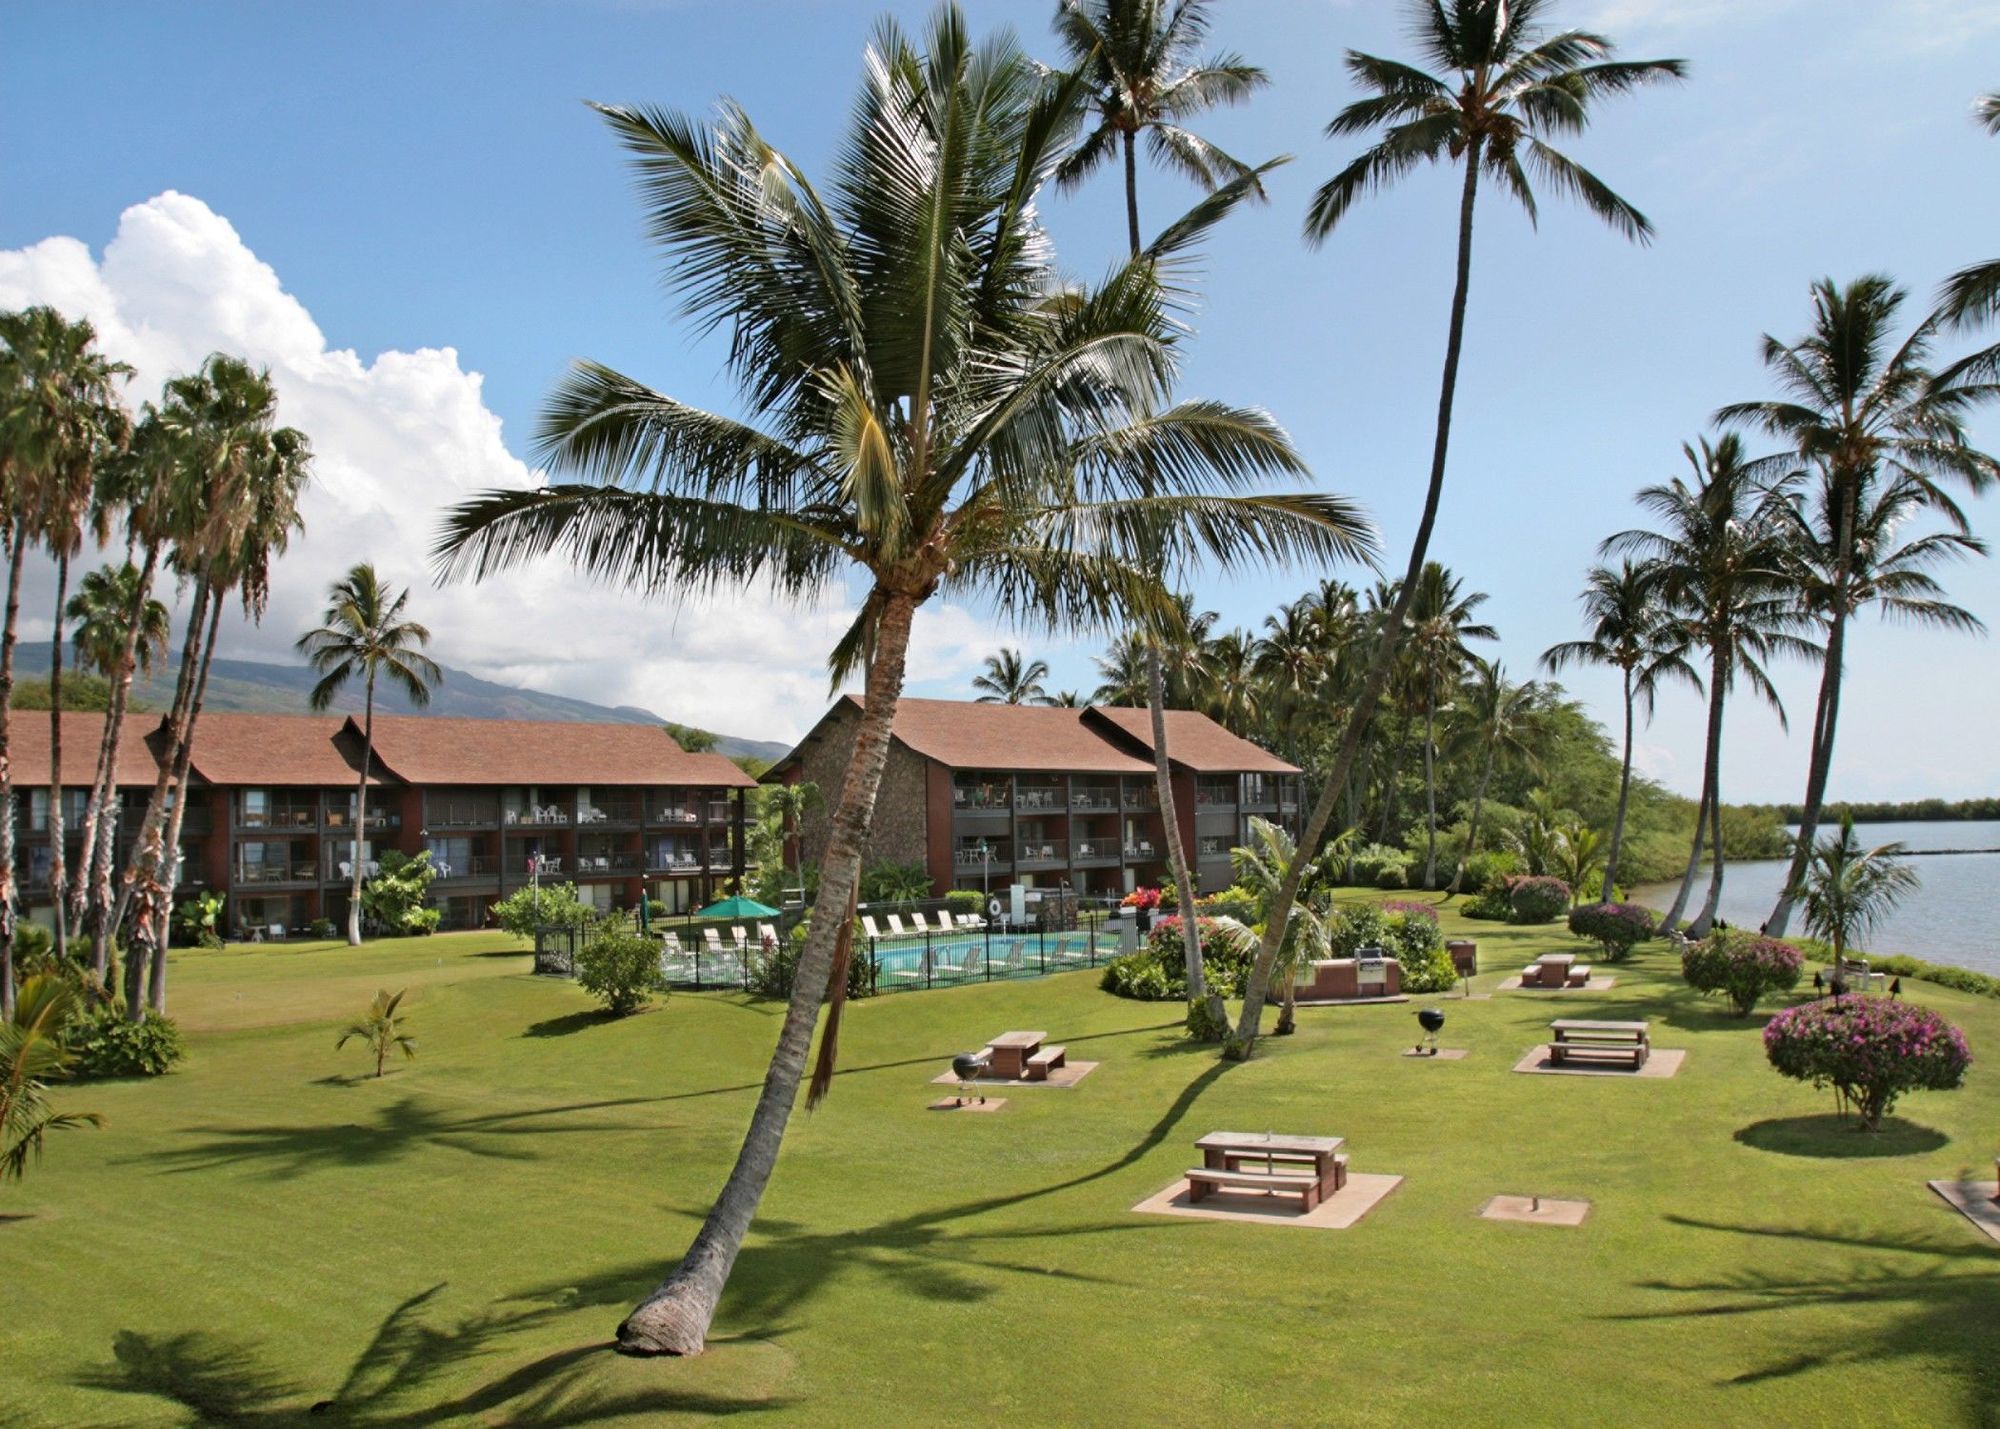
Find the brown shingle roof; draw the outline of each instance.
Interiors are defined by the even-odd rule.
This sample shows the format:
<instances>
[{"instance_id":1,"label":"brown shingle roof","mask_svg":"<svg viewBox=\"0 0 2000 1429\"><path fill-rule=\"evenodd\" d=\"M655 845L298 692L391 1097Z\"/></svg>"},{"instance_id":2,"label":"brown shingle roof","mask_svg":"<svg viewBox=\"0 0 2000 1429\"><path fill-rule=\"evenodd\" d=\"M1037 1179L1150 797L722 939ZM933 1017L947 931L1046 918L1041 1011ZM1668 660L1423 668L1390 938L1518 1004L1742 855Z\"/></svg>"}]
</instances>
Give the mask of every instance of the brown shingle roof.
<instances>
[{"instance_id":1,"label":"brown shingle roof","mask_svg":"<svg viewBox=\"0 0 2000 1429\"><path fill-rule=\"evenodd\" d=\"M14 779L19 788L47 787L50 769L50 725L48 711L14 709L10 721L10 759ZM94 781L105 716L96 712L65 711L62 717L62 783L74 787L87 787ZM117 777L119 786L149 787L156 781L157 765L145 739L162 723L157 713L130 713L122 726Z\"/></svg>"},{"instance_id":2,"label":"brown shingle roof","mask_svg":"<svg viewBox=\"0 0 2000 1429\"><path fill-rule=\"evenodd\" d=\"M337 737L349 721L345 715L290 715L204 711L195 726L191 768L211 785L352 786L359 771L357 740L351 754ZM379 766L372 782L383 782Z\"/></svg>"},{"instance_id":3,"label":"brown shingle roof","mask_svg":"<svg viewBox=\"0 0 2000 1429\"><path fill-rule=\"evenodd\" d=\"M374 727L375 764L385 774L416 784L571 784L754 787L755 781L722 754L684 752L662 727L645 724L494 720L430 716L377 716Z\"/></svg>"},{"instance_id":4,"label":"brown shingle roof","mask_svg":"<svg viewBox=\"0 0 2000 1429\"><path fill-rule=\"evenodd\" d=\"M892 736L910 750L953 768L1116 774L1146 774L1152 766L1083 722L1083 709L1063 707L1034 707L905 697L899 701ZM811 741L822 736L834 718L863 709L860 696L844 696L797 746L766 773L767 780L781 774Z\"/></svg>"},{"instance_id":5,"label":"brown shingle roof","mask_svg":"<svg viewBox=\"0 0 2000 1429\"><path fill-rule=\"evenodd\" d=\"M1169 710L1165 714L1170 761L1197 772L1233 772L1295 774L1301 770L1251 742L1233 734L1208 716L1195 711ZM1085 712L1090 721L1103 721L1137 744L1150 759L1153 747L1150 712L1143 708L1094 706Z\"/></svg>"}]
</instances>

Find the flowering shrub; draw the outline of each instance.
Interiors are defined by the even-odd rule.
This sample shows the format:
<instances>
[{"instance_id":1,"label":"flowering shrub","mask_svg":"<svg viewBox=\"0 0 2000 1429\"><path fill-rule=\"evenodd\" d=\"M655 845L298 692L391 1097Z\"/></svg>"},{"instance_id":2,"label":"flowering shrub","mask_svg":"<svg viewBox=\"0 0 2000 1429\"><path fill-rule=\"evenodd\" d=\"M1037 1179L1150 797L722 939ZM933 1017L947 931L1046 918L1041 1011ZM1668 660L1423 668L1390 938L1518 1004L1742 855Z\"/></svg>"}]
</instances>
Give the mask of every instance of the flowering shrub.
<instances>
[{"instance_id":1,"label":"flowering shrub","mask_svg":"<svg viewBox=\"0 0 2000 1429\"><path fill-rule=\"evenodd\" d=\"M1655 916L1650 909L1634 904L1607 902L1583 905L1571 910L1567 924L1571 932L1599 943L1607 960L1618 961L1626 957L1634 946L1655 936L1657 929Z\"/></svg>"},{"instance_id":2,"label":"flowering shrub","mask_svg":"<svg viewBox=\"0 0 2000 1429\"><path fill-rule=\"evenodd\" d=\"M1506 885L1508 921L1522 924L1551 922L1562 914L1570 906L1571 892L1569 885L1560 879L1546 876L1515 876L1508 879Z\"/></svg>"},{"instance_id":3,"label":"flowering shrub","mask_svg":"<svg viewBox=\"0 0 2000 1429\"><path fill-rule=\"evenodd\" d=\"M1692 986L1704 992L1723 992L1741 1016L1749 1016L1760 998L1774 991L1788 991L1798 985L1805 961L1800 951L1788 943L1745 933L1735 929L1720 928L1683 951L1683 977Z\"/></svg>"},{"instance_id":4,"label":"flowering shrub","mask_svg":"<svg viewBox=\"0 0 2000 1429\"><path fill-rule=\"evenodd\" d=\"M1140 949L1107 962L1101 981L1102 988L1117 995L1143 1000L1184 1000L1187 995L1186 962L1179 915L1160 917ZM1197 925L1202 951L1204 976L1209 992L1225 997L1238 996L1254 950L1240 951L1226 940L1213 920L1199 917Z\"/></svg>"},{"instance_id":5,"label":"flowering shrub","mask_svg":"<svg viewBox=\"0 0 2000 1429\"><path fill-rule=\"evenodd\" d=\"M1456 972L1435 917L1429 910L1411 911L1407 907L1391 913L1384 919L1384 941L1390 952L1400 962L1402 991L1413 993L1447 991L1456 983Z\"/></svg>"},{"instance_id":6,"label":"flowering shrub","mask_svg":"<svg viewBox=\"0 0 2000 1429\"><path fill-rule=\"evenodd\" d=\"M1411 900L1386 900L1379 905L1384 916L1403 914L1428 919L1434 926L1438 920L1436 909L1429 903Z\"/></svg>"},{"instance_id":7,"label":"flowering shrub","mask_svg":"<svg viewBox=\"0 0 2000 1429\"><path fill-rule=\"evenodd\" d=\"M1328 930L1330 955L1335 958L1352 958L1361 946L1385 946L1387 935L1385 914L1381 905L1369 902L1354 902L1340 904L1334 911Z\"/></svg>"},{"instance_id":8,"label":"flowering shrub","mask_svg":"<svg viewBox=\"0 0 2000 1429\"><path fill-rule=\"evenodd\" d=\"M1138 887L1126 895L1122 901L1122 906L1148 911L1157 909L1161 902L1161 891L1157 888Z\"/></svg>"},{"instance_id":9,"label":"flowering shrub","mask_svg":"<svg viewBox=\"0 0 2000 1429\"><path fill-rule=\"evenodd\" d=\"M1831 1086L1842 1103L1853 1103L1865 1128L1874 1131L1902 1093L1917 1090L1949 1090L1960 1086L1972 1059L1962 1032L1929 1010L1895 1000L1853 997L1805 1003L1776 1015L1763 1033L1768 1060L1781 1074L1822 1087Z\"/></svg>"}]
</instances>

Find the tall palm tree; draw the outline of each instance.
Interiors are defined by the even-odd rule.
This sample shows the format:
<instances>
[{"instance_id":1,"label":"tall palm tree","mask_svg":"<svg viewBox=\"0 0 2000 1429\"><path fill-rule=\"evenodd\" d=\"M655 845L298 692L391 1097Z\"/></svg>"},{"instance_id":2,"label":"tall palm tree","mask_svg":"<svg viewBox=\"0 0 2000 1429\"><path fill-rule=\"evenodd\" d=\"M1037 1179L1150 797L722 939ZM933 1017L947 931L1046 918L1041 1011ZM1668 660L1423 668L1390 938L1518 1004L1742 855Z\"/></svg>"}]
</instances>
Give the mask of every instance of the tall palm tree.
<instances>
[{"instance_id":1,"label":"tall palm tree","mask_svg":"<svg viewBox=\"0 0 2000 1429\"><path fill-rule=\"evenodd\" d=\"M260 619L268 600L271 563L302 525L297 506L311 470L311 445L301 431L276 425L277 393L267 374L234 357L215 353L196 372L168 380L157 412L167 445L174 451L176 480L169 499L170 565L192 588L173 701L167 713L161 762L121 895L132 909L132 935L125 977L126 1013L133 1022L165 1009L167 921L179 862L179 837L192 751L224 605L234 593L251 619ZM113 917L114 926L123 923L123 907Z\"/></svg>"},{"instance_id":2,"label":"tall palm tree","mask_svg":"<svg viewBox=\"0 0 2000 1429\"><path fill-rule=\"evenodd\" d=\"M1604 886L1606 901L1614 896L1629 803L1635 735L1635 710L1642 706L1650 722L1658 689L1665 683L1681 679L1700 692L1701 680L1687 661L1688 627L1670 617L1656 603L1648 573L1627 559L1616 570L1596 565L1588 571L1581 601L1590 633L1586 638L1553 645L1541 655L1541 665L1553 675L1575 665L1593 664L1619 670L1622 684L1623 739L1618 800L1605 861Z\"/></svg>"},{"instance_id":3,"label":"tall palm tree","mask_svg":"<svg viewBox=\"0 0 2000 1429\"><path fill-rule=\"evenodd\" d=\"M1148 701L1148 664L1146 644L1137 632L1127 629L1116 634L1103 655L1094 657L1099 683L1091 696L1091 703L1103 705L1139 706Z\"/></svg>"},{"instance_id":4,"label":"tall palm tree","mask_svg":"<svg viewBox=\"0 0 2000 1429\"><path fill-rule=\"evenodd\" d=\"M1070 61L1079 96L1097 120L1055 170L1059 187L1076 187L1116 151L1122 152L1129 257L1137 262L1143 249L1138 205L1137 138L1144 132L1155 159L1179 171L1208 190L1261 196L1260 177L1283 158L1254 170L1185 128L1185 121L1219 105L1241 103L1268 81L1262 71L1231 54L1201 59L1198 54L1208 32L1210 0L1179 0L1170 6L1159 0L1060 0L1054 30ZM1197 890L1187 852L1179 833L1166 721L1167 681L1160 638L1147 643L1147 691L1157 803L1171 875L1188 907ZM1185 916L1181 921L1192 1031L1226 1027L1221 1001L1207 998L1198 924ZM1149 569L1159 568L1151 553L1141 553Z\"/></svg>"},{"instance_id":5,"label":"tall palm tree","mask_svg":"<svg viewBox=\"0 0 2000 1429\"><path fill-rule=\"evenodd\" d=\"M1412 0L1409 10L1418 46L1441 75L1401 62L1349 50L1346 69L1369 96L1346 107L1327 127L1332 135L1364 134L1386 125L1388 132L1316 193L1304 225L1309 242L1324 242L1360 198L1428 162L1463 165L1454 284L1428 484L1396 609L1385 623L1332 768L1309 815L1302 843L1317 847L1357 757L1405 634L1405 619L1424 566L1441 499L1469 288L1474 210L1480 175L1486 172L1534 218L1538 208L1528 173L1574 198L1624 236L1643 243L1652 231L1643 214L1543 137L1581 133L1587 126L1594 102L1685 73L1681 60L1616 62L1609 39L1576 29L1552 34L1540 26L1550 0ZM1251 1056L1271 968L1296 889L1282 888L1250 976L1231 1055Z\"/></svg>"},{"instance_id":6,"label":"tall palm tree","mask_svg":"<svg viewBox=\"0 0 2000 1429\"><path fill-rule=\"evenodd\" d=\"M733 106L705 126L657 109L601 108L637 168L651 230L692 321L727 328L743 416L701 412L599 364L579 364L544 406L538 453L569 484L484 494L451 512L438 551L445 575L481 578L558 548L592 575L660 595L767 581L785 596L812 597L853 569L867 582L858 618L829 655L834 678L865 671L864 702L832 815L813 913L771 1065L729 1178L680 1264L620 1326L620 1345L639 1353L697 1353L777 1158L827 991L845 986L835 947L849 919L905 669L912 616L933 595L990 599L1003 614L1043 631L1100 627L1120 612L1157 619L1159 580L1209 558L1229 569L1292 559L1331 560L1365 553L1366 524L1338 497L1250 489L1303 468L1287 437L1265 413L1201 401L1165 405L1176 362L1154 250L1088 290L1062 291L1035 204L1075 130L1077 82L1047 79L1009 37L974 43L958 10L937 10L920 46L889 20L879 23L832 186L819 190ZM824 1092L837 1050L837 999L822 1040L814 1093ZM1139 569L1138 552L1161 553L1158 569Z\"/></svg>"},{"instance_id":7,"label":"tall palm tree","mask_svg":"<svg viewBox=\"0 0 2000 1429\"><path fill-rule=\"evenodd\" d=\"M1496 768L1511 763L1533 765L1532 722L1540 692L1534 681L1510 685L1500 662L1473 658L1473 670L1463 685L1458 699L1465 717L1462 747L1479 758L1481 770L1468 827L1467 841L1447 893L1458 892L1470 859L1476 854L1485 800Z\"/></svg>"},{"instance_id":8,"label":"tall palm tree","mask_svg":"<svg viewBox=\"0 0 2000 1429\"><path fill-rule=\"evenodd\" d=\"M1662 926L1674 928L1684 911L1700 861L1706 820L1713 869L1707 895L1688 932L1701 937L1713 922L1724 879L1720 771L1725 703L1739 676L1784 719L1783 705L1763 666L1772 655L1816 656L1820 649L1795 633L1807 625L1789 578L1780 513L1782 494L1758 483L1757 464L1746 459L1740 437L1732 432L1682 448L1693 477L1643 488L1634 499L1660 520L1663 530L1627 530L1605 540L1603 552L1641 557L1649 589L1683 625L1686 639L1709 652L1708 709L1703 782L1688 866Z\"/></svg>"},{"instance_id":9,"label":"tall palm tree","mask_svg":"<svg viewBox=\"0 0 2000 1429\"><path fill-rule=\"evenodd\" d=\"M1017 705L1046 705L1051 703L1043 683L1049 675L1049 666L1042 660L1027 661L1019 648L1003 647L997 654L986 656L984 672L972 678L972 687L979 692L975 702Z\"/></svg>"},{"instance_id":10,"label":"tall palm tree","mask_svg":"<svg viewBox=\"0 0 2000 1429\"><path fill-rule=\"evenodd\" d=\"M1831 834L1813 847L1807 868L1795 891L1804 903L1807 927L1814 937L1831 944L1836 970L1856 938L1866 936L1921 883L1911 866L1900 857L1906 847L1898 841L1864 849L1855 836L1852 815L1844 812L1838 834Z\"/></svg>"},{"instance_id":11,"label":"tall palm tree","mask_svg":"<svg viewBox=\"0 0 2000 1429\"><path fill-rule=\"evenodd\" d=\"M1496 628L1474 618L1474 612L1489 599L1484 592L1463 592L1463 581L1437 562L1427 562L1420 576L1418 592L1408 611L1411 627L1408 637L1419 675L1424 722L1424 773L1427 804L1424 888L1435 888L1437 817L1436 795L1437 711L1442 691L1456 684L1460 675L1476 659L1466 641L1498 639Z\"/></svg>"},{"instance_id":12,"label":"tall palm tree","mask_svg":"<svg viewBox=\"0 0 2000 1429\"><path fill-rule=\"evenodd\" d=\"M1793 862L1766 928L1775 937L1788 926L1794 895L1816 836L1834 751L1847 630L1867 583L1861 568L1870 558L1858 542L1863 510L1879 498L1883 484L1901 485L1963 533L1967 527L1949 488L1980 492L2000 477L2000 460L1972 446L1964 425L1973 406L1996 391L1986 380L1940 380L1928 365L1940 319L1932 313L1898 343L1893 334L1906 293L1884 275L1868 275L1842 286L1823 278L1812 287L1813 323L1806 336L1790 344L1765 335L1761 355L1781 396L1773 400L1734 404L1717 413L1720 421L1759 428L1782 439L1817 477L1811 492L1822 508L1809 522L1825 532L1826 579L1808 585L1827 631L1800 825Z\"/></svg>"},{"instance_id":13,"label":"tall palm tree","mask_svg":"<svg viewBox=\"0 0 2000 1429\"><path fill-rule=\"evenodd\" d=\"M382 677L401 690L415 709L428 706L432 691L443 679L443 670L419 649L431 641L427 627L405 617L409 594L382 583L371 563L362 562L333 584L320 626L300 636L294 646L306 655L310 667L321 676L308 697L312 710L325 712L350 679L359 678L364 686L363 754L358 772L350 841L352 867L346 934L351 947L361 944L361 896L365 873L366 791L372 763L373 715L377 682Z\"/></svg>"},{"instance_id":14,"label":"tall palm tree","mask_svg":"<svg viewBox=\"0 0 2000 1429\"><path fill-rule=\"evenodd\" d=\"M135 671L151 672L157 659L163 658L171 632L171 618L165 604L149 595L147 574L129 561L87 572L66 607L78 670L97 673L106 680L110 693L94 778L84 815L80 844L84 862L68 893L70 923L91 933L93 974L101 984L108 974L108 940L98 916L108 903L111 852L114 847L118 790L116 772L124 716ZM102 886L106 895L100 904L95 892Z\"/></svg>"}]
</instances>

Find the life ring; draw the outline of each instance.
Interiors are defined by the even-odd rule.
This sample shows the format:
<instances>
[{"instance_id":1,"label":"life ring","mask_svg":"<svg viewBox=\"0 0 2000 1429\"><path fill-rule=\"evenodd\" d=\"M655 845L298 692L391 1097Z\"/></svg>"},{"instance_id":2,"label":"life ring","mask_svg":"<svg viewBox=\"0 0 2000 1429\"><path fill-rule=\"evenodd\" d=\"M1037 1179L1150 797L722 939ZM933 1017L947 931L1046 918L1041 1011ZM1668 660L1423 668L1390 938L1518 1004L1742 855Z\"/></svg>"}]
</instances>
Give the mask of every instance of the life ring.
<instances>
[{"instance_id":1,"label":"life ring","mask_svg":"<svg viewBox=\"0 0 2000 1429\"><path fill-rule=\"evenodd\" d=\"M988 904L988 913L991 918L997 919L1002 915L1003 907L1002 901L997 897L991 897Z\"/></svg>"}]
</instances>

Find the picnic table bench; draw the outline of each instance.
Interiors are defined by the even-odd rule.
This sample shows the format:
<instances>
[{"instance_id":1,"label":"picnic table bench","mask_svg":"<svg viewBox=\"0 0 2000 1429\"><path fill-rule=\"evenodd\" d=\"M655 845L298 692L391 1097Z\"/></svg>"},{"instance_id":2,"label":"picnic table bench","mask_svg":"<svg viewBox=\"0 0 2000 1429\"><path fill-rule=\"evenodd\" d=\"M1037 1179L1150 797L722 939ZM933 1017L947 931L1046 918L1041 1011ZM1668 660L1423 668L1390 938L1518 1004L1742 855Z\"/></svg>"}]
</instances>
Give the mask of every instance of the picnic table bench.
<instances>
[{"instance_id":1,"label":"picnic table bench","mask_svg":"<svg viewBox=\"0 0 2000 1429\"><path fill-rule=\"evenodd\" d=\"M1550 1045L1550 1060L1559 1065L1573 1058L1630 1061L1634 1069L1644 1065L1650 1054L1650 1024L1644 1021L1605 1021L1558 1019L1551 1023L1554 1039Z\"/></svg>"},{"instance_id":2,"label":"picnic table bench","mask_svg":"<svg viewBox=\"0 0 2000 1429\"><path fill-rule=\"evenodd\" d=\"M990 1040L985 1049L989 1057L990 1075L1005 1080L1029 1080L1029 1062L1040 1052L1047 1034L1043 1031L1007 1031ZM1039 1080L1046 1076L1047 1067L1045 1063L1040 1075L1032 1079Z\"/></svg>"},{"instance_id":3,"label":"picnic table bench","mask_svg":"<svg viewBox=\"0 0 2000 1429\"><path fill-rule=\"evenodd\" d=\"M1519 984L1525 988L1558 988L1587 986L1592 970L1588 964L1578 964L1573 954L1548 954L1523 968Z\"/></svg>"},{"instance_id":4,"label":"picnic table bench","mask_svg":"<svg viewBox=\"0 0 2000 1429\"><path fill-rule=\"evenodd\" d=\"M1214 1132L1199 1139L1196 1144L1203 1154L1204 1165L1187 1171L1189 1203L1198 1202L1215 1189L1248 1190L1300 1195L1302 1210L1309 1211L1346 1183L1347 1158L1340 1153L1344 1138L1313 1136L1279 1136L1266 1133ZM1245 1169L1259 1163L1262 1170Z\"/></svg>"}]
</instances>

